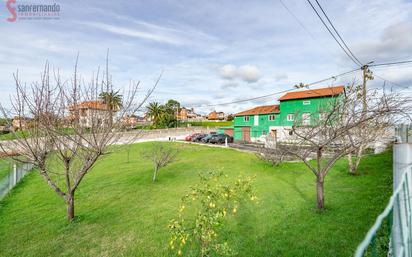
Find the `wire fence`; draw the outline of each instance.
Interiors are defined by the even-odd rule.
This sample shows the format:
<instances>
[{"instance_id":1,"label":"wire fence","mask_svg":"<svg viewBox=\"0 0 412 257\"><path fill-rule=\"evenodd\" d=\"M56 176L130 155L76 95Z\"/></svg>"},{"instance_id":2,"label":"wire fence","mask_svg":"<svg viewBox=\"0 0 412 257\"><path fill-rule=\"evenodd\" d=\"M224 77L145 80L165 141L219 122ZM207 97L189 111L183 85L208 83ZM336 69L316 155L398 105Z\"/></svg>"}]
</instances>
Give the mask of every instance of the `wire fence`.
<instances>
[{"instance_id":1,"label":"wire fence","mask_svg":"<svg viewBox=\"0 0 412 257\"><path fill-rule=\"evenodd\" d=\"M412 170L410 167L403 175L400 183L394 192L388 204L383 212L378 217L375 223L369 231L363 241L358 247L355 257L370 256L376 257L379 256L390 256L397 257L412 256L411 246L412 232L412 228L411 224L412 220L411 205L410 197L412 181Z\"/></svg>"},{"instance_id":2,"label":"wire fence","mask_svg":"<svg viewBox=\"0 0 412 257\"><path fill-rule=\"evenodd\" d=\"M28 172L32 170L33 166L30 164L21 163L15 162L10 165L10 170L7 175L0 179L0 200L4 198L11 189L15 187L18 183Z\"/></svg>"},{"instance_id":3,"label":"wire fence","mask_svg":"<svg viewBox=\"0 0 412 257\"><path fill-rule=\"evenodd\" d=\"M394 190L389 202L384 210L377 218L374 224L370 229L364 239L358 247L354 257L372 256L375 257L379 256L392 257L412 257L412 165L412 145L408 139L409 129L402 128L397 130L397 137L403 141L394 145L393 152L393 170Z\"/></svg>"}]
</instances>

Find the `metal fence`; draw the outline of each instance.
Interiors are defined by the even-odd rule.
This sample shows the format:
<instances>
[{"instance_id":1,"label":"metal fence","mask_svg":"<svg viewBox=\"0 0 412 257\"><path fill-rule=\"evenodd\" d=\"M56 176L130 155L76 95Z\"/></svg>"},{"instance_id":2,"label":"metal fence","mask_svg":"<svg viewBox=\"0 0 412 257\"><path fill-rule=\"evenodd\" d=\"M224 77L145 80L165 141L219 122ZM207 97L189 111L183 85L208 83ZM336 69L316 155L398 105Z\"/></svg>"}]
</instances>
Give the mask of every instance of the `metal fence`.
<instances>
[{"instance_id":1,"label":"metal fence","mask_svg":"<svg viewBox=\"0 0 412 257\"><path fill-rule=\"evenodd\" d=\"M10 171L4 178L0 179L0 200L13 188L17 185L17 184L28 172L32 170L33 166L31 164L17 163L13 163L10 168Z\"/></svg>"},{"instance_id":2,"label":"metal fence","mask_svg":"<svg viewBox=\"0 0 412 257\"><path fill-rule=\"evenodd\" d=\"M406 143L412 143L412 124L402 124L395 127L395 134L401 142Z\"/></svg>"},{"instance_id":3,"label":"metal fence","mask_svg":"<svg viewBox=\"0 0 412 257\"><path fill-rule=\"evenodd\" d=\"M393 153L394 157L393 164L394 191L384 211L380 214L362 242L358 247L354 257L371 256L412 257L412 194L412 144L408 143L401 143L395 144Z\"/></svg>"}]
</instances>

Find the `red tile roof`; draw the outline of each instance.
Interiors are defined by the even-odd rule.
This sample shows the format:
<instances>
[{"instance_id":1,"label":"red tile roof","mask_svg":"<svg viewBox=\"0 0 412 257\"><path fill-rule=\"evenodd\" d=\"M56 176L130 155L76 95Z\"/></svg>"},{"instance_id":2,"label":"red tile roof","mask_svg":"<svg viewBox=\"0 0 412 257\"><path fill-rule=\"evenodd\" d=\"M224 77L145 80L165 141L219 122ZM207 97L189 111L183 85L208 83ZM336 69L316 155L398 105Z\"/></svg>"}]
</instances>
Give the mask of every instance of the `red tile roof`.
<instances>
[{"instance_id":1,"label":"red tile roof","mask_svg":"<svg viewBox=\"0 0 412 257\"><path fill-rule=\"evenodd\" d=\"M103 110L107 110L109 109L107 105L101 101L83 101L76 105L77 109L92 109ZM73 106L70 106L70 109L75 109L75 108L74 104Z\"/></svg>"},{"instance_id":2,"label":"red tile roof","mask_svg":"<svg viewBox=\"0 0 412 257\"><path fill-rule=\"evenodd\" d=\"M242 112L240 112L234 115L235 116L253 115L262 114L276 113L280 113L280 110L279 105L269 105L265 106L259 106L252 109L247 110Z\"/></svg>"},{"instance_id":3,"label":"red tile roof","mask_svg":"<svg viewBox=\"0 0 412 257\"><path fill-rule=\"evenodd\" d=\"M340 94L345 91L344 90L344 86L334 86L336 87L331 87L315 89L302 91L293 92L289 92L284 95L280 98L279 97L279 101L295 99L311 98L329 96L335 96Z\"/></svg>"}]
</instances>

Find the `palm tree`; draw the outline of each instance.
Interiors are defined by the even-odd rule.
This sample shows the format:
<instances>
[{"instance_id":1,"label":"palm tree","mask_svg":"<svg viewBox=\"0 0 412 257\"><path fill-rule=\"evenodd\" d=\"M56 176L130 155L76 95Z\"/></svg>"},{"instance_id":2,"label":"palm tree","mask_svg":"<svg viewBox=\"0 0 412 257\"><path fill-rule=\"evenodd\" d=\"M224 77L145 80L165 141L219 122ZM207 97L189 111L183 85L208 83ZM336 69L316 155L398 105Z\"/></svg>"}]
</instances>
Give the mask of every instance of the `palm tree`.
<instances>
[{"instance_id":1,"label":"palm tree","mask_svg":"<svg viewBox=\"0 0 412 257\"><path fill-rule=\"evenodd\" d=\"M147 108L147 115L153 119L153 122L156 126L159 120L159 119L163 112L163 107L157 102L151 102Z\"/></svg>"},{"instance_id":2,"label":"palm tree","mask_svg":"<svg viewBox=\"0 0 412 257\"><path fill-rule=\"evenodd\" d=\"M116 91L110 90L112 91L104 92L100 93L99 98L104 102L102 103L106 104L109 110L109 122L111 126L113 122L113 113L114 111L118 111L122 106L122 95L119 94L119 91L114 92Z\"/></svg>"},{"instance_id":3,"label":"palm tree","mask_svg":"<svg viewBox=\"0 0 412 257\"><path fill-rule=\"evenodd\" d=\"M115 110L119 110L122 106L122 95L119 94L119 91L114 91L112 90L108 92L104 92L100 93L99 97L108 107L111 111Z\"/></svg>"}]
</instances>

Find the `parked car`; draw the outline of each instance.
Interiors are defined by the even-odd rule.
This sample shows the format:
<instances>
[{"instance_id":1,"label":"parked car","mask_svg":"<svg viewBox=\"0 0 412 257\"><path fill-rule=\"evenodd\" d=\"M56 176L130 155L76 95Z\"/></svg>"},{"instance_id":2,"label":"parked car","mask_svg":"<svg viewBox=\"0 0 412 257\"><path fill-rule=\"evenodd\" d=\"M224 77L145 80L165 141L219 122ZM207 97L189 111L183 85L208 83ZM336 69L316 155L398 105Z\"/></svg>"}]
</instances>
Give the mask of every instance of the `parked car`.
<instances>
[{"instance_id":1,"label":"parked car","mask_svg":"<svg viewBox=\"0 0 412 257\"><path fill-rule=\"evenodd\" d=\"M192 139L198 135L199 135L199 133L195 133L190 135L189 135L185 137L185 141L192 141Z\"/></svg>"},{"instance_id":2,"label":"parked car","mask_svg":"<svg viewBox=\"0 0 412 257\"><path fill-rule=\"evenodd\" d=\"M217 134L208 134L208 135L202 138L201 141L203 143L209 143L210 139L212 139L212 138L217 136Z\"/></svg>"},{"instance_id":3,"label":"parked car","mask_svg":"<svg viewBox=\"0 0 412 257\"><path fill-rule=\"evenodd\" d=\"M191 141L194 142L200 142L202 138L206 137L208 134L199 134L195 136L193 136Z\"/></svg>"},{"instance_id":4,"label":"parked car","mask_svg":"<svg viewBox=\"0 0 412 257\"><path fill-rule=\"evenodd\" d=\"M230 136L225 134L219 134L213 137L209 140L209 143L214 143L212 144L218 143L216 144L221 144L225 143L226 138L228 143L232 143L233 141L233 137Z\"/></svg>"}]
</instances>

